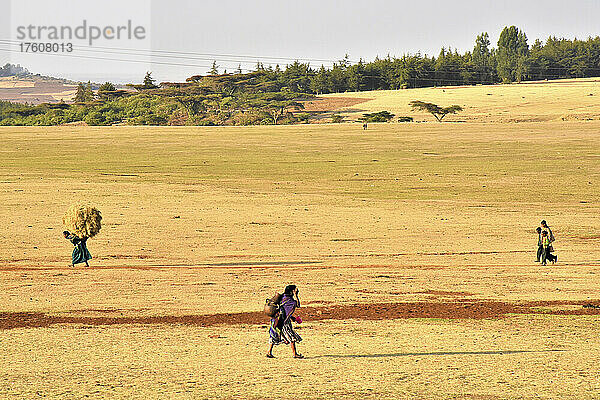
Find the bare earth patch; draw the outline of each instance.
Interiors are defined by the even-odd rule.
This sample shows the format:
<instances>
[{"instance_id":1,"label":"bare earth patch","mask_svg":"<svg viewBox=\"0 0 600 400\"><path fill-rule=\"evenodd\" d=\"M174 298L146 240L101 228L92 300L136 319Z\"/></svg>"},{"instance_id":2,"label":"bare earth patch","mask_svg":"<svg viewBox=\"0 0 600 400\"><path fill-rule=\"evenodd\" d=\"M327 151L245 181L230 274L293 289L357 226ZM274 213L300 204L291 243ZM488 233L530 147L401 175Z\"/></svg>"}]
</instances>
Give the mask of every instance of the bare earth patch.
<instances>
[{"instance_id":1,"label":"bare earth patch","mask_svg":"<svg viewBox=\"0 0 600 400\"><path fill-rule=\"evenodd\" d=\"M307 321L337 320L380 320L418 318L459 319L479 319L500 318L510 314L588 315L600 315L600 300L586 301L538 301L519 304L497 301L482 301L459 300L446 302L377 303L341 305L334 305L301 308L298 313ZM96 326L107 325L142 324L146 325L159 324L203 326L224 325L252 325L265 324L267 320L262 312L217 313L205 315L122 317L104 315L96 316L61 316L27 312L0 312L0 329L29 328L47 327L59 324L76 324ZM107 314L117 313L118 310L92 310L80 310L76 313L89 312Z\"/></svg>"},{"instance_id":2,"label":"bare earth patch","mask_svg":"<svg viewBox=\"0 0 600 400\"><path fill-rule=\"evenodd\" d=\"M349 107L366 102L372 100L371 98L359 98L333 97L323 98L319 97L313 100L304 102L304 111L313 112L317 112L340 111L345 107Z\"/></svg>"}]
</instances>

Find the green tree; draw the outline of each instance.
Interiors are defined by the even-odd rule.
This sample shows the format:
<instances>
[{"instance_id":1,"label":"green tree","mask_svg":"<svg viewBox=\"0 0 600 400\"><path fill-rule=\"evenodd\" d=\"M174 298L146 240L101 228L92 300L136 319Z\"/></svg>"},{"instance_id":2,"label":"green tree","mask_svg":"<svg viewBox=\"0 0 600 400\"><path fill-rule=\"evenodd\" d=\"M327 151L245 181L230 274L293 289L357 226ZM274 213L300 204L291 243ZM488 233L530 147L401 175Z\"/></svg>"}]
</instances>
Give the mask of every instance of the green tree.
<instances>
[{"instance_id":1,"label":"green tree","mask_svg":"<svg viewBox=\"0 0 600 400\"><path fill-rule=\"evenodd\" d=\"M342 115L338 114L333 114L331 118L331 122L334 123L343 123L344 121L344 117Z\"/></svg>"},{"instance_id":2,"label":"green tree","mask_svg":"<svg viewBox=\"0 0 600 400\"><path fill-rule=\"evenodd\" d=\"M328 82L328 76L327 71L323 65L322 65L318 72L311 78L310 85L310 90L317 94L317 95L329 92L328 87L329 87Z\"/></svg>"},{"instance_id":3,"label":"green tree","mask_svg":"<svg viewBox=\"0 0 600 400\"><path fill-rule=\"evenodd\" d=\"M365 67L363 62L361 58L358 63L347 68L346 71L348 89L354 91L362 91L365 87L364 83Z\"/></svg>"},{"instance_id":4,"label":"green tree","mask_svg":"<svg viewBox=\"0 0 600 400\"><path fill-rule=\"evenodd\" d=\"M473 64L477 83L487 84L495 82L494 81L493 53L490 49L490 44L488 32L484 32L477 36L471 59Z\"/></svg>"},{"instance_id":5,"label":"green tree","mask_svg":"<svg viewBox=\"0 0 600 400\"><path fill-rule=\"evenodd\" d=\"M295 62L287 66L285 70L281 75L280 79L284 81L284 85L294 92L308 92L310 87L311 79L315 72L310 69L309 64L298 62L300 61L295 61Z\"/></svg>"},{"instance_id":6,"label":"green tree","mask_svg":"<svg viewBox=\"0 0 600 400\"><path fill-rule=\"evenodd\" d=\"M98 90L99 91L114 91L116 90L115 85L110 82L106 82L100 86Z\"/></svg>"},{"instance_id":7,"label":"green tree","mask_svg":"<svg viewBox=\"0 0 600 400\"><path fill-rule=\"evenodd\" d=\"M435 104L419 101L412 101L409 103L413 110L429 112L431 114L435 117L437 121L441 123L444 117L449 114L455 114L464 109L458 105L453 105L446 107L441 107Z\"/></svg>"},{"instance_id":8,"label":"green tree","mask_svg":"<svg viewBox=\"0 0 600 400\"><path fill-rule=\"evenodd\" d=\"M144 78L142 88L145 89L154 89L159 87L155 84L155 79L152 78L151 73L152 72L147 72Z\"/></svg>"},{"instance_id":9,"label":"green tree","mask_svg":"<svg viewBox=\"0 0 600 400\"><path fill-rule=\"evenodd\" d=\"M84 84L80 82L77 87L77 89L76 94L74 98L74 102L78 103L82 103L89 102L93 101L95 96L90 82L87 83L89 84Z\"/></svg>"},{"instance_id":10,"label":"green tree","mask_svg":"<svg viewBox=\"0 0 600 400\"><path fill-rule=\"evenodd\" d=\"M503 82L512 82L517 81L519 82L527 76L528 68L528 62L527 57L529 53L526 34L514 26L504 28L500 35L498 42L497 61L497 67L498 75Z\"/></svg>"},{"instance_id":11,"label":"green tree","mask_svg":"<svg viewBox=\"0 0 600 400\"><path fill-rule=\"evenodd\" d=\"M387 111L379 111L381 112L371 113L365 113L360 119L359 117L359 121L370 122L389 122L395 115Z\"/></svg>"},{"instance_id":12,"label":"green tree","mask_svg":"<svg viewBox=\"0 0 600 400\"><path fill-rule=\"evenodd\" d=\"M276 92L274 93L267 93L261 94L248 101L248 104L268 114L274 125L277 125L279 119L285 115L290 110L299 110L304 109L304 105L297 100L298 94L290 92Z\"/></svg>"},{"instance_id":13,"label":"green tree","mask_svg":"<svg viewBox=\"0 0 600 400\"><path fill-rule=\"evenodd\" d=\"M87 82L89 83L86 85L84 93L85 93L85 101L93 101L95 97L94 92L92 88L91 82Z\"/></svg>"},{"instance_id":14,"label":"green tree","mask_svg":"<svg viewBox=\"0 0 600 400\"><path fill-rule=\"evenodd\" d=\"M210 75L217 75L219 74L218 67L219 67L216 62L217 61L213 61L212 66L209 72Z\"/></svg>"},{"instance_id":15,"label":"green tree","mask_svg":"<svg viewBox=\"0 0 600 400\"><path fill-rule=\"evenodd\" d=\"M112 83L108 82L106 82L99 87L97 92L100 99L105 100L109 100L115 97L115 94L117 91L115 87Z\"/></svg>"},{"instance_id":16,"label":"green tree","mask_svg":"<svg viewBox=\"0 0 600 400\"><path fill-rule=\"evenodd\" d=\"M79 103L85 102L85 89L86 89L84 84L80 82L77 87L77 90L74 98L74 102Z\"/></svg>"}]
</instances>

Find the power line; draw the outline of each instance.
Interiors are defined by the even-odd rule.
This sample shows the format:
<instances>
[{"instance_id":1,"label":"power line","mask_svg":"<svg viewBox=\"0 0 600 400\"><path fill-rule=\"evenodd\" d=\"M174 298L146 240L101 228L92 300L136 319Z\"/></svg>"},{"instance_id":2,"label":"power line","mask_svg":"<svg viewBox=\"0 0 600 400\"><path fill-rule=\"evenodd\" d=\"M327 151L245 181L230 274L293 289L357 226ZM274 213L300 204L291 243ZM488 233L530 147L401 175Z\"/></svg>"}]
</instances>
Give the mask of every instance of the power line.
<instances>
[{"instance_id":1,"label":"power line","mask_svg":"<svg viewBox=\"0 0 600 400\"><path fill-rule=\"evenodd\" d=\"M212 60L216 57L232 57L236 58L235 62L240 62L249 63L263 60L277 60L290 62L299 61L337 63L344 60L338 60L311 58L276 57L272 56L223 54L215 53L208 53L177 51L154 49L140 49L113 47L76 45L74 44L72 48L82 50L97 51L97 49L122 51L126 51L129 55L132 52L139 52L146 53L145 55L154 56L158 54L166 54L173 55L172 58L188 58L186 56L205 56ZM14 45L18 45L25 42L6 39L0 39L0 42L5 42ZM347 60L347 61L357 63L357 60ZM269 64L275 64L277 61L269 62ZM238 60L245 58L249 60ZM176 56L181 53L183 56Z\"/></svg>"},{"instance_id":2,"label":"power line","mask_svg":"<svg viewBox=\"0 0 600 400\"><path fill-rule=\"evenodd\" d=\"M134 63L153 64L173 66L180 66L202 68L212 68L212 66L207 65L189 64L168 62L152 61L148 61L128 59L111 58L103 57L92 56L78 55L63 53L39 52L41 53L32 53L37 55L50 56L66 57L83 59L115 61L120 62ZM4 48L0 48L0 51L3 51L11 53L14 52L13 50ZM253 70L247 69L241 69L250 72Z\"/></svg>"}]
</instances>

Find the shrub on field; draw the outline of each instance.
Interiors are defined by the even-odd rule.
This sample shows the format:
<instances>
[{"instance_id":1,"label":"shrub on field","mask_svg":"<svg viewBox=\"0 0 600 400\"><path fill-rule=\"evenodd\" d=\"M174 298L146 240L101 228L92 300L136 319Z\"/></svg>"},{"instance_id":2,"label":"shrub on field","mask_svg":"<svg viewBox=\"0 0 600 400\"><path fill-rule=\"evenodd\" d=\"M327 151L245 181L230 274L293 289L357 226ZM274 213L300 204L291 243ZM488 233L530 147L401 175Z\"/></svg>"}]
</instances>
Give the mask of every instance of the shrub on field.
<instances>
[{"instance_id":1,"label":"shrub on field","mask_svg":"<svg viewBox=\"0 0 600 400\"><path fill-rule=\"evenodd\" d=\"M309 123L310 115L311 114L305 113L299 113L295 115L297 119L300 123L305 123L305 124Z\"/></svg>"},{"instance_id":2,"label":"shrub on field","mask_svg":"<svg viewBox=\"0 0 600 400\"><path fill-rule=\"evenodd\" d=\"M389 122L394 116L395 115L387 111L379 111L381 112L371 113L365 113L360 119L359 117L359 121L366 122Z\"/></svg>"},{"instance_id":3,"label":"shrub on field","mask_svg":"<svg viewBox=\"0 0 600 400\"><path fill-rule=\"evenodd\" d=\"M331 122L334 123L342 123L344 121L344 117L343 116L338 114L334 114L331 119Z\"/></svg>"}]
</instances>

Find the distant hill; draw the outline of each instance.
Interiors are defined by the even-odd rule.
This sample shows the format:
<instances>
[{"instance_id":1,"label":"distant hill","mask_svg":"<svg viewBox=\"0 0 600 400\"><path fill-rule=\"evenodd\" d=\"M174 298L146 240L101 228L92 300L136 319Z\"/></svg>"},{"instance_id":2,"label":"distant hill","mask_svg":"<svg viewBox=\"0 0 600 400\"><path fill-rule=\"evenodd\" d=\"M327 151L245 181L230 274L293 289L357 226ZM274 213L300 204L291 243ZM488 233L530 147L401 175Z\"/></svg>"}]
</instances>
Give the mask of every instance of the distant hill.
<instances>
[{"instance_id":1,"label":"distant hill","mask_svg":"<svg viewBox=\"0 0 600 400\"><path fill-rule=\"evenodd\" d=\"M57 103L63 101L67 102L72 100L75 94L76 88L76 82L65 79L33 74L26 68L18 64L13 64L7 63L2 67L0 67L0 100L21 103L26 103L35 105L43 103Z\"/></svg>"},{"instance_id":2,"label":"distant hill","mask_svg":"<svg viewBox=\"0 0 600 400\"><path fill-rule=\"evenodd\" d=\"M48 103L57 103L61 101L67 102L72 100L76 91L76 85L67 80L29 74L24 76L12 76L0 77L0 100L21 103L35 104Z\"/></svg>"}]
</instances>

